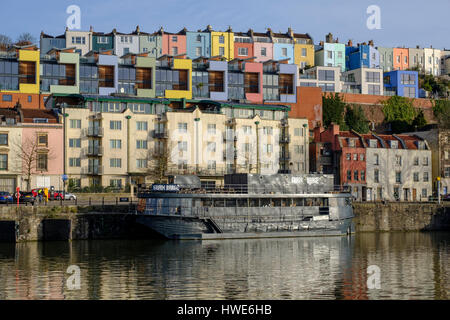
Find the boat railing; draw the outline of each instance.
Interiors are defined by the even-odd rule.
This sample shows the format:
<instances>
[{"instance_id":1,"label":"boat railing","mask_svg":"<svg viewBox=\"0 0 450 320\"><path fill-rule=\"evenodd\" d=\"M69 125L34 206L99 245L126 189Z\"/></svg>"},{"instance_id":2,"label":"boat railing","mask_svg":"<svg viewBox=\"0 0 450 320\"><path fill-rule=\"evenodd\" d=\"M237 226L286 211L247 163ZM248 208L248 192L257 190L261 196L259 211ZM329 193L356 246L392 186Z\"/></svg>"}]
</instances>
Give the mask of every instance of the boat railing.
<instances>
[{"instance_id":1,"label":"boat railing","mask_svg":"<svg viewBox=\"0 0 450 320\"><path fill-rule=\"evenodd\" d=\"M228 185L214 186L203 186L199 187L198 185L180 185L179 190L175 193L182 194L311 194L322 193L329 194L350 193L352 189L348 186L334 185L294 185L288 186L284 185L274 186L273 185L267 186L259 186L236 184L237 185L229 184ZM143 194L148 193L152 193L151 188L149 189L141 189L137 192Z\"/></svg>"}]
</instances>

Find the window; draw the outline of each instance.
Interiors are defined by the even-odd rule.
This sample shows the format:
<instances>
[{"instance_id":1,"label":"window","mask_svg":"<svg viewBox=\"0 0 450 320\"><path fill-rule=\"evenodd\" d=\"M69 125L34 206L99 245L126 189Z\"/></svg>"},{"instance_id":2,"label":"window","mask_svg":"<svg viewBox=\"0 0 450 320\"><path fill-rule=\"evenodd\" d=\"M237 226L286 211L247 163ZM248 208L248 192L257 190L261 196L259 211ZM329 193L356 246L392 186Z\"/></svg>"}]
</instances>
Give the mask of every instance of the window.
<instances>
[{"instance_id":1,"label":"window","mask_svg":"<svg viewBox=\"0 0 450 320\"><path fill-rule=\"evenodd\" d=\"M200 47L196 47L195 52L196 52L196 56L202 56L202 48Z\"/></svg>"},{"instance_id":2,"label":"window","mask_svg":"<svg viewBox=\"0 0 450 320\"><path fill-rule=\"evenodd\" d=\"M297 136L303 136L303 128L294 128L294 135Z\"/></svg>"},{"instance_id":3,"label":"window","mask_svg":"<svg viewBox=\"0 0 450 320\"><path fill-rule=\"evenodd\" d=\"M399 171L397 171L395 175L396 179L396 183L401 183L401 172Z\"/></svg>"},{"instance_id":4,"label":"window","mask_svg":"<svg viewBox=\"0 0 450 320\"><path fill-rule=\"evenodd\" d=\"M120 179L110 179L110 187L121 188L122 188L122 180Z\"/></svg>"},{"instance_id":5,"label":"window","mask_svg":"<svg viewBox=\"0 0 450 320\"><path fill-rule=\"evenodd\" d=\"M81 167L81 158L69 158L69 167Z\"/></svg>"},{"instance_id":6,"label":"window","mask_svg":"<svg viewBox=\"0 0 450 320\"><path fill-rule=\"evenodd\" d=\"M262 48L261 49L261 56L265 56L264 57L267 55L267 51L265 50L268 50L264 47Z\"/></svg>"},{"instance_id":7,"label":"window","mask_svg":"<svg viewBox=\"0 0 450 320\"><path fill-rule=\"evenodd\" d=\"M319 70L318 75L318 80L325 81L334 81L335 79L335 75L333 70Z\"/></svg>"},{"instance_id":8,"label":"window","mask_svg":"<svg viewBox=\"0 0 450 320\"><path fill-rule=\"evenodd\" d=\"M108 38L106 37L98 37L97 39L97 43L100 44L107 44L108 42Z\"/></svg>"},{"instance_id":9,"label":"window","mask_svg":"<svg viewBox=\"0 0 450 320\"><path fill-rule=\"evenodd\" d=\"M364 161L365 155L361 153L360 156L360 161Z\"/></svg>"},{"instance_id":10,"label":"window","mask_svg":"<svg viewBox=\"0 0 450 320\"><path fill-rule=\"evenodd\" d=\"M122 164L121 158L111 158L110 161L110 167L113 168L121 168Z\"/></svg>"},{"instance_id":11,"label":"window","mask_svg":"<svg viewBox=\"0 0 450 320\"><path fill-rule=\"evenodd\" d=\"M0 154L0 170L8 170L8 154Z\"/></svg>"},{"instance_id":12,"label":"window","mask_svg":"<svg viewBox=\"0 0 450 320\"><path fill-rule=\"evenodd\" d=\"M428 161L428 157L424 157L423 160L423 164L424 166L428 166L429 162Z\"/></svg>"},{"instance_id":13,"label":"window","mask_svg":"<svg viewBox=\"0 0 450 320\"><path fill-rule=\"evenodd\" d=\"M77 119L71 119L70 122L70 128L81 128L81 120Z\"/></svg>"},{"instance_id":14,"label":"window","mask_svg":"<svg viewBox=\"0 0 450 320\"><path fill-rule=\"evenodd\" d=\"M444 172L444 176L445 178L449 178L450 176L450 167L445 167Z\"/></svg>"},{"instance_id":15,"label":"window","mask_svg":"<svg viewBox=\"0 0 450 320\"><path fill-rule=\"evenodd\" d=\"M417 166L419 165L419 157L415 157L414 160L414 165Z\"/></svg>"},{"instance_id":16,"label":"window","mask_svg":"<svg viewBox=\"0 0 450 320\"><path fill-rule=\"evenodd\" d=\"M48 136L47 134L39 133L37 137L38 141L38 146L42 146L47 147L48 145Z\"/></svg>"},{"instance_id":17,"label":"window","mask_svg":"<svg viewBox=\"0 0 450 320\"><path fill-rule=\"evenodd\" d=\"M347 170L347 181L351 181L352 175L351 174L351 170Z\"/></svg>"},{"instance_id":18,"label":"window","mask_svg":"<svg viewBox=\"0 0 450 320\"><path fill-rule=\"evenodd\" d=\"M358 160L358 154L354 153L356 154L353 154L353 160L356 161Z\"/></svg>"},{"instance_id":19,"label":"window","mask_svg":"<svg viewBox=\"0 0 450 320\"><path fill-rule=\"evenodd\" d=\"M179 141L178 144L178 150L181 151L187 151L187 141Z\"/></svg>"},{"instance_id":20,"label":"window","mask_svg":"<svg viewBox=\"0 0 450 320\"><path fill-rule=\"evenodd\" d=\"M374 171L374 182L379 183L379 171L380 170L376 169Z\"/></svg>"},{"instance_id":21,"label":"window","mask_svg":"<svg viewBox=\"0 0 450 320\"><path fill-rule=\"evenodd\" d=\"M175 55L173 56L178 55L178 47L172 47L172 55Z\"/></svg>"},{"instance_id":22,"label":"window","mask_svg":"<svg viewBox=\"0 0 450 320\"><path fill-rule=\"evenodd\" d=\"M202 38L201 35L197 35L196 40L197 42L201 42Z\"/></svg>"},{"instance_id":23,"label":"window","mask_svg":"<svg viewBox=\"0 0 450 320\"><path fill-rule=\"evenodd\" d=\"M282 48L282 56L285 56L286 58L287 54L287 48Z\"/></svg>"},{"instance_id":24,"label":"window","mask_svg":"<svg viewBox=\"0 0 450 320\"><path fill-rule=\"evenodd\" d=\"M5 146L9 145L8 144L8 135L7 133L4 133L0 134L0 145Z\"/></svg>"},{"instance_id":25,"label":"window","mask_svg":"<svg viewBox=\"0 0 450 320\"><path fill-rule=\"evenodd\" d=\"M240 47L242 48L238 48L238 55L241 56L247 56L248 54L248 48L244 48Z\"/></svg>"},{"instance_id":26,"label":"window","mask_svg":"<svg viewBox=\"0 0 450 320\"><path fill-rule=\"evenodd\" d=\"M266 153L271 153L273 152L273 148L272 144L263 144L263 152Z\"/></svg>"},{"instance_id":27,"label":"window","mask_svg":"<svg viewBox=\"0 0 450 320\"><path fill-rule=\"evenodd\" d=\"M208 134L212 134L212 135L216 134L216 124L208 124L208 126L207 130Z\"/></svg>"},{"instance_id":28,"label":"window","mask_svg":"<svg viewBox=\"0 0 450 320\"><path fill-rule=\"evenodd\" d=\"M361 181L365 181L365 172L363 169L361 172Z\"/></svg>"},{"instance_id":29,"label":"window","mask_svg":"<svg viewBox=\"0 0 450 320\"><path fill-rule=\"evenodd\" d=\"M404 94L403 94L405 97L414 98L416 97L416 88L414 87L405 87L403 88Z\"/></svg>"},{"instance_id":30,"label":"window","mask_svg":"<svg viewBox=\"0 0 450 320\"><path fill-rule=\"evenodd\" d=\"M328 59L332 59L333 57L333 52L331 51L327 51L326 50Z\"/></svg>"},{"instance_id":31,"label":"window","mask_svg":"<svg viewBox=\"0 0 450 320\"><path fill-rule=\"evenodd\" d=\"M178 129L179 133L187 133L187 123L178 123Z\"/></svg>"},{"instance_id":32,"label":"window","mask_svg":"<svg viewBox=\"0 0 450 320\"><path fill-rule=\"evenodd\" d=\"M346 155L346 160L349 161L351 160L351 155L352 154L348 153Z\"/></svg>"},{"instance_id":33,"label":"window","mask_svg":"<svg viewBox=\"0 0 450 320\"><path fill-rule=\"evenodd\" d=\"M374 156L374 165L379 165L379 156L380 155L376 154Z\"/></svg>"},{"instance_id":34,"label":"window","mask_svg":"<svg viewBox=\"0 0 450 320\"><path fill-rule=\"evenodd\" d=\"M419 173L418 172L414 172L413 175L413 181L415 182L419 182Z\"/></svg>"},{"instance_id":35,"label":"window","mask_svg":"<svg viewBox=\"0 0 450 320\"><path fill-rule=\"evenodd\" d=\"M72 138L70 139L69 140L69 147L72 148L81 148L81 139L79 138Z\"/></svg>"},{"instance_id":36,"label":"window","mask_svg":"<svg viewBox=\"0 0 450 320\"><path fill-rule=\"evenodd\" d=\"M136 124L136 130L139 131L147 131L148 129L148 125L147 121L137 121Z\"/></svg>"},{"instance_id":37,"label":"window","mask_svg":"<svg viewBox=\"0 0 450 320\"><path fill-rule=\"evenodd\" d=\"M407 56L405 56L404 59L404 63L407 64Z\"/></svg>"},{"instance_id":38,"label":"window","mask_svg":"<svg viewBox=\"0 0 450 320\"><path fill-rule=\"evenodd\" d=\"M147 149L148 147L148 141L146 140L136 140L136 149Z\"/></svg>"},{"instance_id":39,"label":"window","mask_svg":"<svg viewBox=\"0 0 450 320\"><path fill-rule=\"evenodd\" d=\"M390 140L390 147L393 149L398 149L398 141Z\"/></svg>"},{"instance_id":40,"label":"window","mask_svg":"<svg viewBox=\"0 0 450 320\"><path fill-rule=\"evenodd\" d=\"M380 86L378 85L369 84L368 87L368 94L373 95L381 95Z\"/></svg>"},{"instance_id":41,"label":"window","mask_svg":"<svg viewBox=\"0 0 450 320\"><path fill-rule=\"evenodd\" d=\"M215 170L216 168L216 161L214 160L208 160L208 162L207 166L208 170Z\"/></svg>"},{"instance_id":42,"label":"window","mask_svg":"<svg viewBox=\"0 0 450 320\"><path fill-rule=\"evenodd\" d=\"M248 143L244 143L243 145L242 143L242 147L244 151L245 152L250 152L251 150L250 144Z\"/></svg>"},{"instance_id":43,"label":"window","mask_svg":"<svg viewBox=\"0 0 450 320\"><path fill-rule=\"evenodd\" d=\"M427 190L428 189L424 188L422 190L422 197L426 198L427 196Z\"/></svg>"},{"instance_id":44,"label":"window","mask_svg":"<svg viewBox=\"0 0 450 320\"><path fill-rule=\"evenodd\" d=\"M225 48L223 47L219 47L219 54L220 56L224 56L225 54Z\"/></svg>"},{"instance_id":45,"label":"window","mask_svg":"<svg viewBox=\"0 0 450 320\"><path fill-rule=\"evenodd\" d=\"M219 42L220 44L224 44L224 36L219 36Z\"/></svg>"},{"instance_id":46,"label":"window","mask_svg":"<svg viewBox=\"0 0 450 320\"><path fill-rule=\"evenodd\" d=\"M394 187L394 196L395 200L398 200L396 201L400 200L399 194L400 196L399 189L398 187Z\"/></svg>"},{"instance_id":47,"label":"window","mask_svg":"<svg viewBox=\"0 0 450 320\"><path fill-rule=\"evenodd\" d=\"M45 153L38 153L37 156L37 170L44 171L46 171L48 167L48 155Z\"/></svg>"},{"instance_id":48,"label":"window","mask_svg":"<svg viewBox=\"0 0 450 320\"><path fill-rule=\"evenodd\" d=\"M250 126L244 126L242 127L243 129L244 134L250 135L252 132L252 127Z\"/></svg>"},{"instance_id":49,"label":"window","mask_svg":"<svg viewBox=\"0 0 450 320\"><path fill-rule=\"evenodd\" d=\"M10 95L4 94L2 97L2 101L7 102L11 102L12 100L12 95Z\"/></svg>"},{"instance_id":50,"label":"window","mask_svg":"<svg viewBox=\"0 0 450 320\"><path fill-rule=\"evenodd\" d=\"M354 170L354 180L357 181L359 180L359 174L358 170Z\"/></svg>"},{"instance_id":51,"label":"window","mask_svg":"<svg viewBox=\"0 0 450 320\"><path fill-rule=\"evenodd\" d=\"M110 129L113 130L121 130L121 123L122 123L121 121L117 121L111 120L110 123Z\"/></svg>"},{"instance_id":52,"label":"window","mask_svg":"<svg viewBox=\"0 0 450 320\"><path fill-rule=\"evenodd\" d=\"M136 159L136 167L140 169L147 168L147 160L145 159Z\"/></svg>"},{"instance_id":53,"label":"window","mask_svg":"<svg viewBox=\"0 0 450 320\"><path fill-rule=\"evenodd\" d=\"M401 166L402 164L402 157L400 156L396 156L395 159L395 164Z\"/></svg>"},{"instance_id":54,"label":"window","mask_svg":"<svg viewBox=\"0 0 450 320\"><path fill-rule=\"evenodd\" d=\"M121 140L119 139L111 139L110 142L110 148L113 149L121 149Z\"/></svg>"},{"instance_id":55,"label":"window","mask_svg":"<svg viewBox=\"0 0 450 320\"><path fill-rule=\"evenodd\" d=\"M266 135L272 135L273 133L273 127L264 126L263 129L263 134Z\"/></svg>"},{"instance_id":56,"label":"window","mask_svg":"<svg viewBox=\"0 0 450 320\"><path fill-rule=\"evenodd\" d=\"M400 56L397 56L397 63L400 63Z\"/></svg>"},{"instance_id":57,"label":"window","mask_svg":"<svg viewBox=\"0 0 450 320\"><path fill-rule=\"evenodd\" d=\"M423 182L428 182L429 181L429 177L428 172L424 172L423 175Z\"/></svg>"},{"instance_id":58,"label":"window","mask_svg":"<svg viewBox=\"0 0 450 320\"><path fill-rule=\"evenodd\" d=\"M216 150L216 143L214 142L208 142L207 145L207 151L210 152L215 152Z\"/></svg>"},{"instance_id":59,"label":"window","mask_svg":"<svg viewBox=\"0 0 450 320\"><path fill-rule=\"evenodd\" d=\"M172 36L172 42L177 42L177 36Z\"/></svg>"},{"instance_id":60,"label":"window","mask_svg":"<svg viewBox=\"0 0 450 320\"><path fill-rule=\"evenodd\" d=\"M401 84L407 84L414 85L416 81L415 78L416 77L412 74L401 74Z\"/></svg>"},{"instance_id":61,"label":"window","mask_svg":"<svg viewBox=\"0 0 450 320\"><path fill-rule=\"evenodd\" d=\"M301 53L302 57L306 57L307 53L307 49L306 48L302 48Z\"/></svg>"}]
</instances>

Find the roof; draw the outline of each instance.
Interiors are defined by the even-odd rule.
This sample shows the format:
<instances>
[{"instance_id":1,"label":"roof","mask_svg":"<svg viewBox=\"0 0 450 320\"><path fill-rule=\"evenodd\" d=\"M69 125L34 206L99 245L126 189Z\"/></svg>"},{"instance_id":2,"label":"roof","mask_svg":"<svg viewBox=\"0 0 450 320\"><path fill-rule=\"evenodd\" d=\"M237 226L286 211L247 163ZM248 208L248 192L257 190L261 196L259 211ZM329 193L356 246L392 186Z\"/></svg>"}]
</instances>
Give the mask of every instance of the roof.
<instances>
[{"instance_id":1,"label":"roof","mask_svg":"<svg viewBox=\"0 0 450 320\"><path fill-rule=\"evenodd\" d=\"M21 109L21 110L23 114L24 122L32 122L32 119L41 118L42 119L48 119L50 123L51 122L54 123L58 123L58 116L51 110L47 110L41 109L43 110L35 109Z\"/></svg>"}]
</instances>

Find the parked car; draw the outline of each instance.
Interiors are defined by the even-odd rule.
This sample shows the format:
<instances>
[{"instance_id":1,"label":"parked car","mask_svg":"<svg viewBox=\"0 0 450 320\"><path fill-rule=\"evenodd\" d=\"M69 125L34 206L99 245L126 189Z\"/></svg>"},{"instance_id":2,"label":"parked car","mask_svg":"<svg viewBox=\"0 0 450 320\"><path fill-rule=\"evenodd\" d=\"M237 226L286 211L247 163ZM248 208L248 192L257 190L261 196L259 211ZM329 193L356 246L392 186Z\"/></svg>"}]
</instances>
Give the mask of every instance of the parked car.
<instances>
[{"instance_id":1,"label":"parked car","mask_svg":"<svg viewBox=\"0 0 450 320\"><path fill-rule=\"evenodd\" d=\"M13 201L13 196L8 192L4 191L0 191L0 203L12 203Z\"/></svg>"},{"instance_id":2,"label":"parked car","mask_svg":"<svg viewBox=\"0 0 450 320\"><path fill-rule=\"evenodd\" d=\"M20 192L19 203L31 203L33 206L35 202L35 197L32 192ZM17 202L17 198L16 193L13 198L14 202Z\"/></svg>"},{"instance_id":3,"label":"parked car","mask_svg":"<svg viewBox=\"0 0 450 320\"><path fill-rule=\"evenodd\" d=\"M60 200L62 197L62 191L50 191L49 189L48 194L48 200ZM37 198L39 194L39 190L43 190L40 188L35 188L37 189L32 189L31 191L34 197Z\"/></svg>"},{"instance_id":4,"label":"parked car","mask_svg":"<svg viewBox=\"0 0 450 320\"><path fill-rule=\"evenodd\" d=\"M65 195L64 200L75 200L77 199L76 195L72 193L66 192Z\"/></svg>"}]
</instances>

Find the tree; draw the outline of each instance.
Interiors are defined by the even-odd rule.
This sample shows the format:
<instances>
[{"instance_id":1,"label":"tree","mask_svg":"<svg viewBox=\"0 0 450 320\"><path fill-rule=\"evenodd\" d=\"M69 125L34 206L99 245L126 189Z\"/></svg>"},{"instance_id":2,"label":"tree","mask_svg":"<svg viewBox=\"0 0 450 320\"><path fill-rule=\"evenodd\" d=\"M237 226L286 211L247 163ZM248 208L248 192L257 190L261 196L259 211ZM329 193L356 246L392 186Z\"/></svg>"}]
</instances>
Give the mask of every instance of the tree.
<instances>
[{"instance_id":1,"label":"tree","mask_svg":"<svg viewBox=\"0 0 450 320\"><path fill-rule=\"evenodd\" d=\"M17 141L13 142L17 150L17 157L21 160L22 164L21 169L22 174L26 176L27 186L27 191L30 191L31 187L31 176L39 171L46 171L48 168L48 161L52 159L53 155L52 151L47 148L49 147L43 146L45 142L48 146L48 137L40 134L36 132L33 136L29 137L24 141Z\"/></svg>"},{"instance_id":2,"label":"tree","mask_svg":"<svg viewBox=\"0 0 450 320\"><path fill-rule=\"evenodd\" d=\"M391 130L396 133L404 131L409 129L417 115L417 111L413 105L413 100L408 98L397 96L392 96L387 100L382 102L383 106L382 110L385 117L384 121L391 125Z\"/></svg>"},{"instance_id":3,"label":"tree","mask_svg":"<svg viewBox=\"0 0 450 320\"><path fill-rule=\"evenodd\" d=\"M23 46L30 45L36 42L36 38L30 33L25 32L25 33L20 34L15 44L18 46Z\"/></svg>"},{"instance_id":4,"label":"tree","mask_svg":"<svg viewBox=\"0 0 450 320\"><path fill-rule=\"evenodd\" d=\"M171 158L173 148L173 144L170 142L165 143L157 144L154 148L149 151L147 161L148 163L146 175L153 181L157 183L162 183L167 175Z\"/></svg>"},{"instance_id":5,"label":"tree","mask_svg":"<svg viewBox=\"0 0 450 320\"><path fill-rule=\"evenodd\" d=\"M434 100L433 103L433 112L437 120L439 127L443 129L450 129L450 101L448 100Z\"/></svg>"},{"instance_id":6,"label":"tree","mask_svg":"<svg viewBox=\"0 0 450 320\"><path fill-rule=\"evenodd\" d=\"M414 119L412 123L412 127L415 129L424 127L427 123L427 122L424 115L423 110L419 110L419 111Z\"/></svg>"},{"instance_id":7,"label":"tree","mask_svg":"<svg viewBox=\"0 0 450 320\"><path fill-rule=\"evenodd\" d=\"M12 43L12 39L8 36L6 35L0 34L0 50L7 50L10 46L11 48Z\"/></svg>"},{"instance_id":8,"label":"tree","mask_svg":"<svg viewBox=\"0 0 450 320\"><path fill-rule=\"evenodd\" d=\"M346 108L346 103L342 99L339 93L331 93L323 96L323 121L326 128L332 123L338 124L342 130L349 130L344 120L344 115Z\"/></svg>"},{"instance_id":9,"label":"tree","mask_svg":"<svg viewBox=\"0 0 450 320\"><path fill-rule=\"evenodd\" d=\"M369 121L366 117L364 112L361 106L347 106L346 109L345 117L344 118L345 122L349 129L352 129L360 133L368 133L369 131Z\"/></svg>"}]
</instances>

